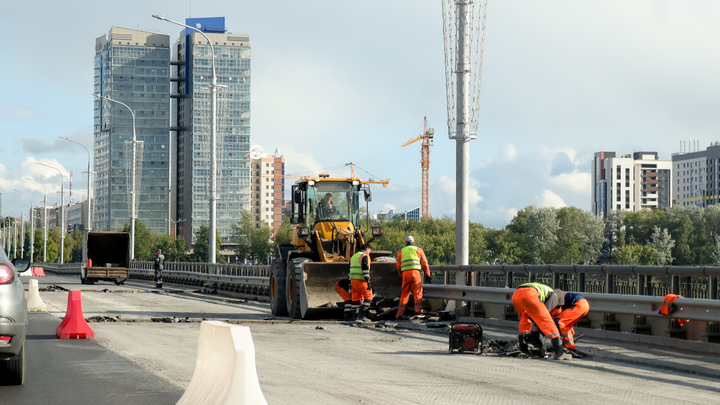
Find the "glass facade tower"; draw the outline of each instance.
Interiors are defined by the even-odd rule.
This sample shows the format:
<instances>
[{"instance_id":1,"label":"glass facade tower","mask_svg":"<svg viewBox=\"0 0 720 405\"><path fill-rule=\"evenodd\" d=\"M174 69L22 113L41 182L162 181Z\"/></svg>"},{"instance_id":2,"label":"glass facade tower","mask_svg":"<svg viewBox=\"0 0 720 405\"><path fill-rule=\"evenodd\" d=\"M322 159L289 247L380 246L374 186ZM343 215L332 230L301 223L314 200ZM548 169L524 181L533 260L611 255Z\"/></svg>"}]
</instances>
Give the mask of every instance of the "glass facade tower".
<instances>
[{"instance_id":1,"label":"glass facade tower","mask_svg":"<svg viewBox=\"0 0 720 405\"><path fill-rule=\"evenodd\" d=\"M220 254L231 254L226 249L232 233L231 225L239 222L242 211L250 211L250 55L249 36L226 33L224 17L186 19L185 25L196 27L209 37L214 46L217 84L221 86L217 91L217 156L218 160L217 191L217 230L220 235L218 242L226 251ZM211 48L203 35L185 28L173 48L173 63L177 70L172 80L175 85L173 91L173 110L176 114L173 129L177 154L175 188L173 192L177 218L185 220L179 234L189 243L194 243L199 226L209 226L210 136L210 109L211 95L210 91L212 59Z\"/></svg>"},{"instance_id":2,"label":"glass facade tower","mask_svg":"<svg viewBox=\"0 0 720 405\"><path fill-rule=\"evenodd\" d=\"M167 234L170 205L169 187L170 143L170 57L169 36L165 35L116 27L112 27L109 33L96 39L94 67L94 93L126 104L134 113L136 138L142 146L136 145L137 156L135 177L137 218L150 230ZM96 97L94 103L94 166L96 174L94 180L94 229L114 231L121 229L130 222L131 181L133 126L133 118L129 109L120 104Z\"/></svg>"}]
</instances>

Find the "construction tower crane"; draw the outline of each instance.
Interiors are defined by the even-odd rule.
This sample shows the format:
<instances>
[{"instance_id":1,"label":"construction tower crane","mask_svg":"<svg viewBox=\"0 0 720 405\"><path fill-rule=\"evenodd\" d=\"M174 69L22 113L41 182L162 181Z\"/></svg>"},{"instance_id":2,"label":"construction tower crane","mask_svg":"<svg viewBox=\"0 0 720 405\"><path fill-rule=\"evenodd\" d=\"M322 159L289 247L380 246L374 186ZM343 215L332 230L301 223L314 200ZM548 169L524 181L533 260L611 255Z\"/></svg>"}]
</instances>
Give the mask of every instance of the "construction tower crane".
<instances>
[{"instance_id":1,"label":"construction tower crane","mask_svg":"<svg viewBox=\"0 0 720 405\"><path fill-rule=\"evenodd\" d=\"M424 116L423 131L421 135L402 144L403 147L407 146L417 141L422 139L421 156L422 180L422 197L421 216L425 218L429 218L429 165L430 161L429 156L430 152L429 147L433 145L434 129L428 127L427 120Z\"/></svg>"}]
</instances>

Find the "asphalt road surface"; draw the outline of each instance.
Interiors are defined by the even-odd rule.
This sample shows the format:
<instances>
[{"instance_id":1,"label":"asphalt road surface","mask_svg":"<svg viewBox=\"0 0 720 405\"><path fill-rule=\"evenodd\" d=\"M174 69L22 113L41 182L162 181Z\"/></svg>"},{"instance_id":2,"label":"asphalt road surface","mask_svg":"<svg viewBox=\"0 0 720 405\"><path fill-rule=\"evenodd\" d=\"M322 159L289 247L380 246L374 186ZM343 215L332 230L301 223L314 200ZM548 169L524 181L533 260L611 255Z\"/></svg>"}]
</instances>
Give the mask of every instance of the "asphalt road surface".
<instances>
[{"instance_id":1,"label":"asphalt road surface","mask_svg":"<svg viewBox=\"0 0 720 405\"><path fill-rule=\"evenodd\" d=\"M268 404L551 404L564 403L603 404L717 404L720 397L720 357L666 348L583 338L577 346L591 357L562 362L539 358L520 358L497 353L471 354L449 354L446 328L429 328L422 322L394 322L354 325L331 321L304 322L270 318L269 304L209 294L184 286L166 284L164 290L155 290L150 282L130 280L123 287L103 282L88 286L79 284L79 277L49 275L38 278L41 290L51 285L60 286L40 293L49 311L31 316L26 386L20 387L0 386L0 404L156 404L175 403L187 387L194 372L201 319L213 319L248 326L254 340L257 376ZM66 311L68 290L81 289L83 311L95 333L94 340L58 340L53 333ZM484 335L487 340L512 341L517 330L486 326Z\"/></svg>"}]
</instances>

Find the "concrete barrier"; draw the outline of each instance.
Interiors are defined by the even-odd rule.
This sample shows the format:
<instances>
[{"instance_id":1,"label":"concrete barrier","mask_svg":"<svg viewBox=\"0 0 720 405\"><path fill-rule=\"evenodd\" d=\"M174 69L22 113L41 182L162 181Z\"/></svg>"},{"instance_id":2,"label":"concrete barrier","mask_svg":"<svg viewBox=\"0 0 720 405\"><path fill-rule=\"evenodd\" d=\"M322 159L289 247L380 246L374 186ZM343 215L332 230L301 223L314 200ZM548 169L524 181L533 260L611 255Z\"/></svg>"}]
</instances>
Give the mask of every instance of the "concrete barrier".
<instances>
[{"instance_id":1,"label":"concrete barrier","mask_svg":"<svg viewBox=\"0 0 720 405\"><path fill-rule=\"evenodd\" d=\"M259 385L255 364L255 351L249 327L233 325L218 321L205 321L201 324L196 365L190 384L177 404L198 405L267 404Z\"/></svg>"},{"instance_id":2,"label":"concrete barrier","mask_svg":"<svg viewBox=\"0 0 720 405\"><path fill-rule=\"evenodd\" d=\"M47 307L46 305L39 295L38 280L34 279L30 279L27 301L28 312L40 312L47 311Z\"/></svg>"}]
</instances>

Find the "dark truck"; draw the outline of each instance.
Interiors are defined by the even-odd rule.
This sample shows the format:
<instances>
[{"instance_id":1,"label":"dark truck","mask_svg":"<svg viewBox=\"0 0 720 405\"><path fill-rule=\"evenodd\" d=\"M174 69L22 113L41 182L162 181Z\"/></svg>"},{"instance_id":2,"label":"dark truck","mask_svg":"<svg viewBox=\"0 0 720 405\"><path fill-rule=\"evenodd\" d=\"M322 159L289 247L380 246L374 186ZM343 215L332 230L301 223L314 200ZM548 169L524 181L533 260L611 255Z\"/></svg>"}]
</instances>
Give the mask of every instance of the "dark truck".
<instances>
[{"instance_id":1,"label":"dark truck","mask_svg":"<svg viewBox=\"0 0 720 405\"><path fill-rule=\"evenodd\" d=\"M92 284L97 281L112 281L119 285L124 284L125 280L129 277L130 255L130 234L126 232L94 232L92 231L87 233L85 245L85 256L86 258L81 270L81 284Z\"/></svg>"}]
</instances>

